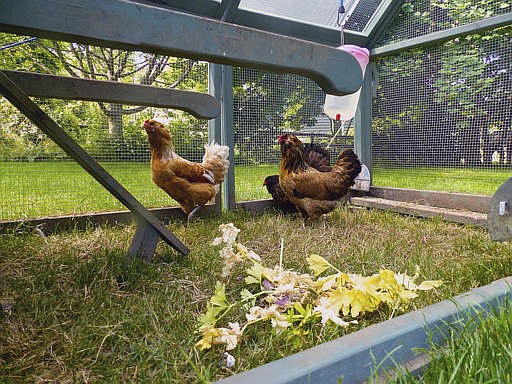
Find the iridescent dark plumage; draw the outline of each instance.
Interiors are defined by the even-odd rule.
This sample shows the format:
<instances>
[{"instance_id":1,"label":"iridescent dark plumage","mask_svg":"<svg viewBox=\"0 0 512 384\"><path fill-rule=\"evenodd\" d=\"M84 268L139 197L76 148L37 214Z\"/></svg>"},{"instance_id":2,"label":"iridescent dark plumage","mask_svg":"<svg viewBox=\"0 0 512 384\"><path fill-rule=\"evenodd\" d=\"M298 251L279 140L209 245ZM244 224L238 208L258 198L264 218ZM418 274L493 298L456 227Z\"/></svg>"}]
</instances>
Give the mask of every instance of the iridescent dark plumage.
<instances>
[{"instance_id":1,"label":"iridescent dark plumage","mask_svg":"<svg viewBox=\"0 0 512 384\"><path fill-rule=\"evenodd\" d=\"M329 152L320 146L321 145L308 143L303 146L302 157L304 160L305 167L312 167L322 172L327 172L331 171ZM280 210L286 213L293 213L298 211L294 205L286 198L283 190L279 182L279 175L272 175L266 177L263 184L266 188Z\"/></svg>"},{"instance_id":2,"label":"iridescent dark plumage","mask_svg":"<svg viewBox=\"0 0 512 384\"><path fill-rule=\"evenodd\" d=\"M322 215L328 213L334 209L345 195L349 192L349 188L354 184L354 180L361 170L361 164L356 155L351 149L345 149L340 153L336 162L328 172L322 172L312 167L307 166L304 157L304 146L298 137L292 134L284 134L279 137L278 141L281 146L281 152L282 156L279 177L280 185L286 197L300 212L306 221L318 219Z\"/></svg>"},{"instance_id":3,"label":"iridescent dark plumage","mask_svg":"<svg viewBox=\"0 0 512 384\"><path fill-rule=\"evenodd\" d=\"M272 175L266 177L263 184L267 189L276 204L276 207L280 210L285 213L293 213L298 212L294 205L289 202L285 197L284 192L279 183L279 175Z\"/></svg>"}]
</instances>

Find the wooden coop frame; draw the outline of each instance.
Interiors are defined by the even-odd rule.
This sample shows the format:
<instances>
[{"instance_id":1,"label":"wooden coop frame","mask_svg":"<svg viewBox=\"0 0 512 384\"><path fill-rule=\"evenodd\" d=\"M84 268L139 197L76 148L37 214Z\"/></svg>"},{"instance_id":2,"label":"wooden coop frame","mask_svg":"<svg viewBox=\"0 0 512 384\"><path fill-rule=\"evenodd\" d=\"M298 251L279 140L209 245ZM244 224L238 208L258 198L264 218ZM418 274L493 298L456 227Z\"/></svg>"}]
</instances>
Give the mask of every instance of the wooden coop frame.
<instances>
[{"instance_id":1,"label":"wooden coop frame","mask_svg":"<svg viewBox=\"0 0 512 384\"><path fill-rule=\"evenodd\" d=\"M138 50L158 54L205 60L209 62L209 96L190 92L165 90L158 88L8 71L0 75L1 92L130 210L137 220L137 230L128 252L150 260L160 237L180 253L187 254L188 250L160 221L152 211L147 210L36 106L27 96L114 102L180 109L209 120L209 139L229 146L233 157L232 75L231 66L248 66L275 72L294 73L311 78L327 93L339 95L349 94L361 87L360 101L355 118L355 150L363 163L371 167L371 112L373 75L372 63L363 78L358 62L349 54L336 48L340 42L339 29L282 18L239 8L240 0L161 0L157 1L131 0L68 0L64 2L51 0L5 0L0 3L0 30L10 33L131 50ZM386 0L381 3L361 32L344 30L344 43L368 46L372 57L385 56L401 50L435 43L509 24L512 20L511 13L397 43L375 48L376 41L401 7L402 0ZM233 165L231 165L213 210L219 214L222 207L258 210L270 205L270 201L235 202ZM394 209L384 204L355 198L354 202L359 205ZM410 191L408 199L413 202L423 199L426 192L418 194ZM404 196L403 192L390 190L386 193L398 201ZM451 196L431 194L429 200L446 201ZM372 188L368 197L380 198L378 189ZM356 4L356 0L347 1L347 7ZM473 198L457 196L459 201ZM412 208L401 212L414 213ZM485 219L477 217L478 224Z\"/></svg>"},{"instance_id":2,"label":"wooden coop frame","mask_svg":"<svg viewBox=\"0 0 512 384\"><path fill-rule=\"evenodd\" d=\"M148 52L211 61L209 83L211 96L182 91L164 90L158 88L8 71L0 72L0 89L3 95L88 172L105 188L135 215L137 228L128 253L151 261L159 237L185 256L190 251L156 217L141 204L31 100L29 96L114 102L129 104L160 106L184 110L197 117L212 119L221 112L221 116L209 124L209 138L229 146L233 155L232 117L228 111L232 106L231 87L231 68L221 64L248 66L274 71L295 73L307 76L315 81L328 93L342 95L354 92L362 85L362 72L356 60L348 53L326 45L278 34L276 30L267 31L229 23L235 21L240 23L239 0L205 1L196 2L164 1L158 6L147 2L116 0L72 0L65 2L26 0L0 3L0 30L17 34L98 45L121 49L136 49ZM228 208L234 207L234 167L230 166L222 194L223 205ZM282 26L282 21L261 16L257 18L260 25ZM190 7L195 7L196 12L207 10L208 14L192 15ZM307 29L300 23L294 26L298 31ZM340 68L351 76L339 76ZM220 109L217 100L223 100ZM217 199L217 212L221 208Z\"/></svg>"},{"instance_id":3,"label":"wooden coop frame","mask_svg":"<svg viewBox=\"0 0 512 384\"><path fill-rule=\"evenodd\" d=\"M190 251L159 220L167 214L162 210L147 210L34 103L28 96L115 102L126 104L156 106L185 110L197 117L209 119L209 139L229 146L233 157L231 65L252 66L272 71L291 72L311 77L327 92L344 95L362 86L360 102L355 120L355 150L364 163L371 165L371 128L372 70L367 70L364 79L356 60L334 47L339 44L339 30L292 21L239 9L240 0L159 0L159 7L152 2L120 0L70 0L65 2L52 0L5 0L0 3L0 30L18 34L107 46L121 49L136 49L154 53L209 60L209 95L151 87L0 70L0 92L62 148L133 213L137 222L137 228L128 253L150 261L160 238L185 256ZM366 379L372 359L385 357L403 343L405 335L409 343L406 350L401 350L398 362L413 359L412 347L422 346L426 336L425 321L441 330L449 320L459 319L466 309L476 304L488 309L510 294L510 277L456 298L366 329L362 331L224 380L223 383L251 382L258 383L262 381L285 383L336 380L341 365L353 375L346 378L346 382L360 382ZM448 209L458 207L483 214L469 222L484 225L488 219L482 216L490 204L495 231L500 231L495 240L508 240L512 235L511 215L503 217L497 208L505 201L510 213L512 185L511 179L498 190L496 197L457 194L372 187L368 196L353 198L354 203L363 206L392 209L409 214L418 212L417 202ZM373 48L377 38L402 4L401 0L386 0L379 8L366 28L360 33L346 31L346 42L370 47L372 56L383 56L400 50L434 43L512 23L512 15L508 14L379 48ZM222 192L213 210L219 212L221 207L257 210L270 204L270 200L235 203L234 188L234 168L231 164ZM465 223L467 218L446 210L444 218ZM126 212L107 215L113 220L128 220ZM386 205L389 200L399 201L398 207ZM340 69L351 76L338 77ZM361 346L354 353L352 345ZM439 213L423 212L426 216Z\"/></svg>"}]
</instances>

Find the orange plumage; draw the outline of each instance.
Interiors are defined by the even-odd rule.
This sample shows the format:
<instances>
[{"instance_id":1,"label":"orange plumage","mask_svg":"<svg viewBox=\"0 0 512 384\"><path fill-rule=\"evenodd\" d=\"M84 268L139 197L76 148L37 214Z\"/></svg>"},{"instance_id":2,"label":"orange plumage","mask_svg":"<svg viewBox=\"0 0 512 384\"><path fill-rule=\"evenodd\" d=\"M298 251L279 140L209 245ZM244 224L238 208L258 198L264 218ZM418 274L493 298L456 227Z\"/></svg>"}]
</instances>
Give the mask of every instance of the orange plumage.
<instances>
[{"instance_id":1,"label":"orange plumage","mask_svg":"<svg viewBox=\"0 0 512 384\"><path fill-rule=\"evenodd\" d=\"M213 199L218 192L220 184L223 180L229 166L228 154L230 148L214 143L205 146L205 153L202 163L191 162L181 157L174 152L174 148L169 131L164 125L155 120L146 120L143 126L147 133L151 149L151 176L154 183L180 204L181 208L190 218L197 208L204 205Z\"/></svg>"}]
</instances>

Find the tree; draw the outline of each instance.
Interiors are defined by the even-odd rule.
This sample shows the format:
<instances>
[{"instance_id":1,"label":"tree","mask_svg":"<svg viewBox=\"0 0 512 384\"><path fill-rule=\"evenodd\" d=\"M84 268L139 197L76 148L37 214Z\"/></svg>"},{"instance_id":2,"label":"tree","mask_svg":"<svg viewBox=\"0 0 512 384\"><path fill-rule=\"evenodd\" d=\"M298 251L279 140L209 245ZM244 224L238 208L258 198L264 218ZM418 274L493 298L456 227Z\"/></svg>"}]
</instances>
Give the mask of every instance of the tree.
<instances>
[{"instance_id":1,"label":"tree","mask_svg":"<svg viewBox=\"0 0 512 384\"><path fill-rule=\"evenodd\" d=\"M324 93L313 81L293 74L277 74L249 68L233 68L234 119L234 136L236 149L240 153L239 160L255 163L269 160L268 155L272 148L275 140L281 131L298 131L314 122L317 116L321 114L324 100Z\"/></svg>"},{"instance_id":2,"label":"tree","mask_svg":"<svg viewBox=\"0 0 512 384\"><path fill-rule=\"evenodd\" d=\"M61 64L65 72L74 77L78 77L99 80L117 81L150 85L154 84L164 72L169 69L171 63L180 62L184 63L183 70L178 74L171 71L175 76L171 82L163 84L169 88L175 88L186 79L194 65L194 61L168 58L170 57L137 52L120 50L109 48L91 46L82 44L53 41L45 41L40 44ZM129 107L113 103L108 104L100 102L98 105L108 121L108 132L113 144L120 149L124 147L123 124L123 117L143 111L147 107Z\"/></svg>"}]
</instances>

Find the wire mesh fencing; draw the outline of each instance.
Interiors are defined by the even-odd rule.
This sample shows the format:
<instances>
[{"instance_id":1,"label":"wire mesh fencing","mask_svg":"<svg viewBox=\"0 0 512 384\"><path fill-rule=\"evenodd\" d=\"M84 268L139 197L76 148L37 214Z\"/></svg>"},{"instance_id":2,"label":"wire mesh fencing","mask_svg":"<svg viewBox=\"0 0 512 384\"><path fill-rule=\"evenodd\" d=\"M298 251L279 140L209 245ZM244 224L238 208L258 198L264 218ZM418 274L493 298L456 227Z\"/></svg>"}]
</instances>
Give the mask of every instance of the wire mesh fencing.
<instances>
[{"instance_id":1,"label":"wire mesh fencing","mask_svg":"<svg viewBox=\"0 0 512 384\"><path fill-rule=\"evenodd\" d=\"M373 106L372 135L373 181L375 185L460 192L492 194L509 175L512 158L512 77L511 26L473 34L430 46L411 49L392 55L373 59L377 73ZM277 138L282 132L293 132L305 142L313 142L329 148L332 162L342 148L354 146L352 121L341 126L323 113L324 93L312 80L295 74L277 74L249 68L233 68L233 115L235 191L237 201L270 198L262 183L266 176L278 173L280 156ZM157 116L167 121L177 154L193 161L201 161L208 138L208 123L184 112L138 106L37 98L37 103L87 151L148 208L175 205L174 201L151 182L149 168L150 153L147 137L141 126L145 119ZM122 205L38 129L5 100L0 98L0 220L18 219L123 209ZM21 36L0 34L0 64L2 69L44 73L207 92L208 76L207 64L195 61L60 42L26 38ZM401 15L383 36L379 46L511 11L504 5L493 5L485 12L477 8L472 14L458 16L450 3L405 2ZM449 22L438 18L439 7L450 17ZM360 1L361 7L378 5L378 1L367 3Z\"/></svg>"},{"instance_id":2,"label":"wire mesh fencing","mask_svg":"<svg viewBox=\"0 0 512 384\"><path fill-rule=\"evenodd\" d=\"M455 38L432 46L415 48L376 59L378 84L373 105L372 138L373 147L374 183L380 185L425 189L437 189L454 192L493 194L502 182L510 176L512 144L512 51L511 36L512 28L508 26ZM401 39L425 34L437 29L460 25L501 13L511 7L494 5L486 10L478 9L461 13L458 18L443 22L439 17L440 8L447 16L455 13L453 4L416 1L404 4L401 15L383 38L380 44L385 44L391 35Z\"/></svg>"},{"instance_id":3,"label":"wire mesh fencing","mask_svg":"<svg viewBox=\"0 0 512 384\"><path fill-rule=\"evenodd\" d=\"M399 42L405 40L422 36L430 33L442 31L480 21L493 17L506 14L512 12L512 3L504 1L498 1L480 0L476 2L468 1L428 0L408 0L403 3L400 13L394 19L393 23L386 28L379 40L378 46Z\"/></svg>"},{"instance_id":4,"label":"wire mesh fencing","mask_svg":"<svg viewBox=\"0 0 512 384\"><path fill-rule=\"evenodd\" d=\"M310 79L296 75L276 74L248 68L235 68L233 79L234 108L233 113L234 118L235 168L235 192L237 201L258 199L270 197L263 185L264 177L278 173L281 156L277 140L281 133L295 133L303 142L316 143L324 147L329 146L332 162L343 147L353 147L353 126L349 122L342 127L336 122L330 120L323 112L325 93Z\"/></svg>"},{"instance_id":5,"label":"wire mesh fencing","mask_svg":"<svg viewBox=\"0 0 512 384\"><path fill-rule=\"evenodd\" d=\"M156 116L168 125L176 152L188 160L200 162L204 153L203 147L208 141L208 123L181 111L115 104L51 99L36 99L37 104L147 208L177 205L173 200L151 182L149 166L150 152L146 133L141 128L144 120ZM278 135L284 131L300 132L302 140L326 144L336 127L322 113L324 94L313 81L294 75L281 75L243 68L234 68L234 125L236 192L237 201L269 197L262 185L265 175L276 173L280 155L276 142ZM3 98L0 102L3 123L0 129L0 195L0 219L18 219L117 210L125 208L31 122ZM208 70L206 63L70 43L32 39L28 42L21 36L2 34L2 44L6 43L10 47L0 51L0 63L4 69L122 82L207 92ZM335 150L343 142L347 145L354 145L348 131L350 127L344 128L332 145Z\"/></svg>"},{"instance_id":6,"label":"wire mesh fencing","mask_svg":"<svg viewBox=\"0 0 512 384\"><path fill-rule=\"evenodd\" d=\"M145 120L155 117L165 121L170 129L176 150L180 155L193 161L201 161L204 145L208 140L207 120L199 120L184 112L139 106L50 99L35 99L37 104L84 149L122 184L130 192L147 207L157 207L175 205L174 201L151 182L149 165L150 153L147 135L141 127ZM0 219L17 219L126 209L92 177L5 99L1 97L0 104L2 123L0 135ZM27 44L0 51L0 62L3 69L48 73L92 79L126 82L167 88L190 89L205 92L207 85L207 64L193 61L68 43L36 40ZM23 37L2 34L3 41L23 41Z\"/></svg>"}]
</instances>

